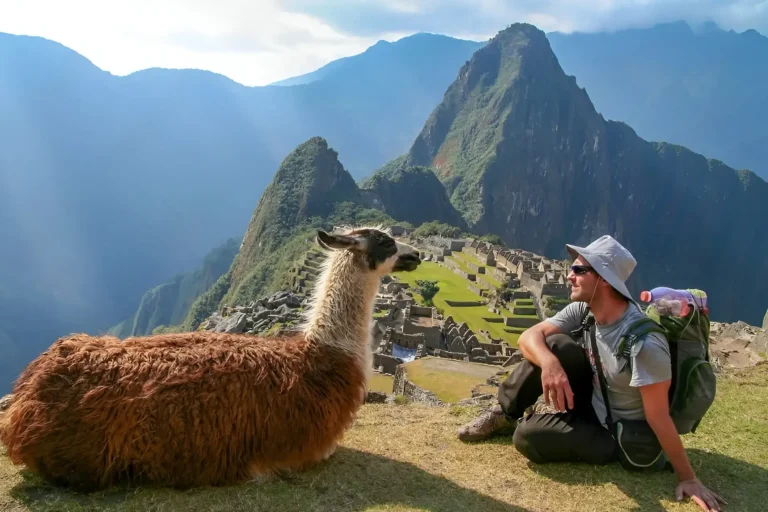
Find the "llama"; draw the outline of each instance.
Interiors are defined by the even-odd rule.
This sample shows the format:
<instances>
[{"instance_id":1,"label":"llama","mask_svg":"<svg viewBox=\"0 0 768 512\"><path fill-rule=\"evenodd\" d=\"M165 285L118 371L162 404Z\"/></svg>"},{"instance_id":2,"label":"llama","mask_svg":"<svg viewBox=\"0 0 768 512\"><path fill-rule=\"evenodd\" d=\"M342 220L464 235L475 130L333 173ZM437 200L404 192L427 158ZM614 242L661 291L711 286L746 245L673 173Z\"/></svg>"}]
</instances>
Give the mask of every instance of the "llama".
<instances>
[{"instance_id":1,"label":"llama","mask_svg":"<svg viewBox=\"0 0 768 512\"><path fill-rule=\"evenodd\" d=\"M28 365L14 384L14 401L0 420L0 440L6 445L10 459L58 484L89 492L123 482L183 488L234 484L275 474L304 470L330 457L364 401L371 367L370 328L374 301L382 276L394 271L413 271L420 263L418 252L377 228L360 228L341 235L318 231L316 242L328 253L300 333L271 338L208 332L192 332L129 338L122 342L114 337L76 334L61 338Z\"/></svg>"}]
</instances>

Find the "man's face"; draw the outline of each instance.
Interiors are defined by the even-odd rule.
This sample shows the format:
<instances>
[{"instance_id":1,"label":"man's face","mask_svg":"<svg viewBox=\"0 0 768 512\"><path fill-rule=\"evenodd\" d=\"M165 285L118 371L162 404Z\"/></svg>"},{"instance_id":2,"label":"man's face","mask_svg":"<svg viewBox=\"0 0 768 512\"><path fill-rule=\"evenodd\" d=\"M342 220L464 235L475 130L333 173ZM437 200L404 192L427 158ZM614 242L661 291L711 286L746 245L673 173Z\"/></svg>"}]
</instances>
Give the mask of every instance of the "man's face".
<instances>
[{"instance_id":1,"label":"man's face","mask_svg":"<svg viewBox=\"0 0 768 512\"><path fill-rule=\"evenodd\" d=\"M590 302L596 292L596 287L599 277L586 260L579 256L574 262L568 274L568 279L571 284L571 291L570 300L575 301Z\"/></svg>"}]
</instances>

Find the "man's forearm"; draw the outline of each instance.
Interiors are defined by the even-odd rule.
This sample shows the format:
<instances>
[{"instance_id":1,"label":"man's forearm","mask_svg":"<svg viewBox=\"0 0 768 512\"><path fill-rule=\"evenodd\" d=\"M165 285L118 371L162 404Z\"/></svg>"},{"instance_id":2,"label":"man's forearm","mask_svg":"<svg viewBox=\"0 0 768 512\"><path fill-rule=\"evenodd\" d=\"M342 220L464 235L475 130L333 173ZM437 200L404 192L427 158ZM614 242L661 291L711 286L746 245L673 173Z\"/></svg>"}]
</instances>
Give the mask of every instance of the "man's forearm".
<instances>
[{"instance_id":1,"label":"man's forearm","mask_svg":"<svg viewBox=\"0 0 768 512\"><path fill-rule=\"evenodd\" d=\"M664 451L675 470L680 481L689 480L695 478L695 475L688 458L679 435L672 419L668 414L659 414L658 416L646 418L649 424L655 433Z\"/></svg>"},{"instance_id":2,"label":"man's forearm","mask_svg":"<svg viewBox=\"0 0 768 512\"><path fill-rule=\"evenodd\" d=\"M543 333L535 329L529 329L518 339L518 347L525 359L541 368L548 363L553 361L558 361L556 357L551 351L546 343L546 339Z\"/></svg>"}]
</instances>

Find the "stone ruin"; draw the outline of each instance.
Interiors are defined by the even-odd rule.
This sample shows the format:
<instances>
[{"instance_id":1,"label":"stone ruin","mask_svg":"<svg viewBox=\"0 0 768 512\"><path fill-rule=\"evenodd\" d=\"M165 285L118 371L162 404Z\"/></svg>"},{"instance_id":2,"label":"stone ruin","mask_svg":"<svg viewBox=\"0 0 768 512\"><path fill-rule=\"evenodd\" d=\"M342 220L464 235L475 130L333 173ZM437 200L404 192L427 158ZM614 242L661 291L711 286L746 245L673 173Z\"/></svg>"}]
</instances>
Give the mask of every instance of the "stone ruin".
<instances>
[{"instance_id":1,"label":"stone ruin","mask_svg":"<svg viewBox=\"0 0 768 512\"><path fill-rule=\"evenodd\" d=\"M374 312L379 312L387 310L403 310L416 302L407 283L401 283L393 280L383 279L374 302ZM396 316L394 313L392 316Z\"/></svg>"},{"instance_id":2,"label":"stone ruin","mask_svg":"<svg viewBox=\"0 0 768 512\"><path fill-rule=\"evenodd\" d=\"M717 372L727 368L741 368L748 367L765 362L768 351L768 330L754 326L739 321L734 323L710 322L710 353L713 364Z\"/></svg>"},{"instance_id":3,"label":"stone ruin","mask_svg":"<svg viewBox=\"0 0 768 512\"><path fill-rule=\"evenodd\" d=\"M439 348L442 338L442 333L439 320L438 321L435 307L424 307L411 304L405 308L401 331L406 334L417 335L422 334L424 337L425 348L433 350Z\"/></svg>"},{"instance_id":4,"label":"stone ruin","mask_svg":"<svg viewBox=\"0 0 768 512\"><path fill-rule=\"evenodd\" d=\"M407 334L393 330L392 327L387 327L384 336L377 350L378 354L393 355L404 360L411 360L426 355L426 348L425 337L423 333L413 334ZM404 357L398 354L412 354L414 358L408 359L407 355Z\"/></svg>"},{"instance_id":5,"label":"stone ruin","mask_svg":"<svg viewBox=\"0 0 768 512\"><path fill-rule=\"evenodd\" d=\"M432 236L414 241L419 245L423 246L427 251L432 253L437 261L444 261L444 257L450 255L455 251L461 251L467 241L463 239L454 239L437 236Z\"/></svg>"},{"instance_id":6,"label":"stone ruin","mask_svg":"<svg viewBox=\"0 0 768 512\"><path fill-rule=\"evenodd\" d=\"M466 323L457 324L450 315L444 321L442 327L445 339L445 347L435 351L434 355L438 357L447 357L453 359L467 360L473 362L492 364L504 364L517 350L504 343L481 343Z\"/></svg>"},{"instance_id":7,"label":"stone ruin","mask_svg":"<svg viewBox=\"0 0 768 512\"><path fill-rule=\"evenodd\" d=\"M299 308L306 305L306 298L303 299L291 291L280 291L273 295L254 301L249 306L224 307L212 315L200 325L199 330L205 330L224 333L231 333L262 334L270 330L278 323L283 326L277 332L284 332L292 330L292 326L300 321L301 315Z\"/></svg>"}]
</instances>

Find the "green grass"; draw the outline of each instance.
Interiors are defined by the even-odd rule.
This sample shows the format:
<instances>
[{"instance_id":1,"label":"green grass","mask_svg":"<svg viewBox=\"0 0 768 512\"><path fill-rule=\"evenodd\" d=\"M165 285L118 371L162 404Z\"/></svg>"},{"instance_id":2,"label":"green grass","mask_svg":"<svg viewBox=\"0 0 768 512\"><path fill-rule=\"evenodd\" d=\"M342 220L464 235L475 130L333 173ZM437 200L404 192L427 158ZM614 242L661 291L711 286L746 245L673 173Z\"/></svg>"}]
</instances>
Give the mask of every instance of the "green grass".
<instances>
[{"instance_id":1,"label":"green grass","mask_svg":"<svg viewBox=\"0 0 768 512\"><path fill-rule=\"evenodd\" d=\"M506 308L508 312L506 316L510 317L527 318L539 318L536 314L529 315L517 314L513 313L514 306L525 307L533 307L533 301L530 299L516 299L508 303Z\"/></svg>"},{"instance_id":2,"label":"green grass","mask_svg":"<svg viewBox=\"0 0 768 512\"><path fill-rule=\"evenodd\" d=\"M482 288L489 288L490 284L479 279L480 275L466 265L466 261L458 257L446 256L445 259L447 260L451 260L457 263L460 269L470 274L474 274L478 280L474 283L477 287ZM458 254L457 252L453 254Z\"/></svg>"},{"instance_id":3,"label":"green grass","mask_svg":"<svg viewBox=\"0 0 768 512\"><path fill-rule=\"evenodd\" d=\"M416 280L437 280L440 290L433 300L435 306L444 310L445 316L452 316L457 323L466 322L472 331L479 335L480 328L488 331L496 338L501 338L508 342L511 346L515 346L519 335L505 332L503 324L494 324L484 321L483 317L499 318L501 317L490 312L486 306L460 307L449 307L444 300L465 301L478 301L483 299L468 289L469 282L449 269L432 262L424 262L414 271L393 274L399 281L406 282L415 287ZM423 299L417 294L413 295L419 302Z\"/></svg>"},{"instance_id":4,"label":"green grass","mask_svg":"<svg viewBox=\"0 0 768 512\"><path fill-rule=\"evenodd\" d=\"M494 270L494 268L483 263L475 257L469 254L461 252L454 252L455 259L464 263L469 262L481 267L484 267L486 274L477 274L477 278L483 280L489 285L496 288L501 287L501 282L494 278L492 274Z\"/></svg>"},{"instance_id":5,"label":"green grass","mask_svg":"<svg viewBox=\"0 0 768 512\"><path fill-rule=\"evenodd\" d=\"M459 442L455 431L479 412L479 408L458 406L438 408L411 403L404 406L366 404L360 411L353 427L345 434L341 446L330 460L304 473L269 483L248 483L229 487L193 489L182 491L153 487L120 488L89 494L79 494L54 486L12 465L0 447L0 510L18 512L85 512L248 511L433 512L444 511L533 512L556 511L569 512L584 511L699 512L699 508L689 500L677 504L674 496L675 476L670 473L628 473L615 464L598 467L584 464L560 464L538 465L529 462L517 452L508 436L476 444ZM768 364L719 376L716 401L696 433L682 437L697 477L728 501L725 511L763 512L768 502L768 377Z\"/></svg>"}]
</instances>

